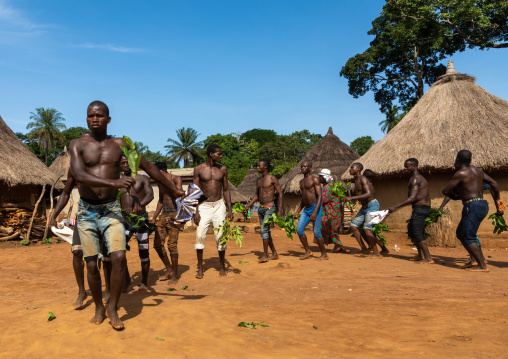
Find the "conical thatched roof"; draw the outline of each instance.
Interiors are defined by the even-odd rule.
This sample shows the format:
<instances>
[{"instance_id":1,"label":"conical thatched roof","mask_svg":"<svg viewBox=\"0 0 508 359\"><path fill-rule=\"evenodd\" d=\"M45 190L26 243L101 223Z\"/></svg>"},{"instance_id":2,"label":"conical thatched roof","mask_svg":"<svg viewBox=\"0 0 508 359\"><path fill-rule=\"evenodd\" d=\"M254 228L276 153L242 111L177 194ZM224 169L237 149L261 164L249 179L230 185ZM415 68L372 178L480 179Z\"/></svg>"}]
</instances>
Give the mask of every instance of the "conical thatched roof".
<instances>
[{"instance_id":1,"label":"conical thatched roof","mask_svg":"<svg viewBox=\"0 0 508 359\"><path fill-rule=\"evenodd\" d=\"M505 143L508 136L508 102L489 93L475 83L475 78L465 74L456 73L450 60L447 73L439 78L401 121L382 139L376 143L358 160L364 167L373 170L377 176L390 176L402 173L404 160L413 157L418 158L420 170L435 172L452 170L457 152L462 149L469 149L473 155L473 164L486 170L508 170L508 148ZM343 175L343 179L349 179L350 175L347 170Z\"/></svg>"},{"instance_id":2,"label":"conical thatched roof","mask_svg":"<svg viewBox=\"0 0 508 359\"><path fill-rule=\"evenodd\" d=\"M8 186L25 185L53 185L54 181L57 179L51 171L30 151L26 145L22 143L10 128L6 124L0 116L0 181L5 182ZM63 189L63 184L56 184L55 189Z\"/></svg>"},{"instance_id":3,"label":"conical thatched roof","mask_svg":"<svg viewBox=\"0 0 508 359\"><path fill-rule=\"evenodd\" d=\"M259 174L256 169L252 168L250 168L243 180L240 184L237 189L244 195L249 198L251 198L255 195L256 191L257 178L258 179L259 178Z\"/></svg>"},{"instance_id":4,"label":"conical thatched roof","mask_svg":"<svg viewBox=\"0 0 508 359\"><path fill-rule=\"evenodd\" d=\"M53 172L53 173L58 176L62 175L61 180L63 181L67 180L67 176L70 165L70 152L68 151L66 146L65 146L63 151L58 155L54 162L50 165L49 170Z\"/></svg>"},{"instance_id":5,"label":"conical thatched roof","mask_svg":"<svg viewBox=\"0 0 508 359\"><path fill-rule=\"evenodd\" d=\"M311 161L313 165L313 173L317 174L321 169L326 168L331 170L332 174L337 178L359 157L358 153L355 151L333 134L331 126L326 135L322 138L306 153L301 161L291 170L283 176L279 181L281 188L284 193L300 193L300 188L299 183L303 176L300 171L301 163L305 161Z\"/></svg>"},{"instance_id":6,"label":"conical thatched roof","mask_svg":"<svg viewBox=\"0 0 508 359\"><path fill-rule=\"evenodd\" d=\"M237 202L249 202L250 199L246 196L241 193L236 186L235 186L230 182L228 180L232 204L236 203Z\"/></svg>"}]
</instances>

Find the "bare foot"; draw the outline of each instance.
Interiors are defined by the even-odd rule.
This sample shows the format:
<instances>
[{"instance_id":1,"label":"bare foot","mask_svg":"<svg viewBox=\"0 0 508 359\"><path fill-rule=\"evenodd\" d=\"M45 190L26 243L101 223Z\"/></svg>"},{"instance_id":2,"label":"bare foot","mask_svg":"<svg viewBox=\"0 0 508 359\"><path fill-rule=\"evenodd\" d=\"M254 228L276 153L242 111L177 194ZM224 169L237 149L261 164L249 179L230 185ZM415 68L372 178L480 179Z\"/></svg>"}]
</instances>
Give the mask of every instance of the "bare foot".
<instances>
[{"instance_id":1,"label":"bare foot","mask_svg":"<svg viewBox=\"0 0 508 359\"><path fill-rule=\"evenodd\" d=\"M224 271L226 270L221 268L219 275L219 277L226 277L227 275L226 271Z\"/></svg>"},{"instance_id":2,"label":"bare foot","mask_svg":"<svg viewBox=\"0 0 508 359\"><path fill-rule=\"evenodd\" d=\"M170 271L166 271L166 273L158 278L160 282L161 281L165 281L169 280L172 276L173 275L172 270Z\"/></svg>"},{"instance_id":3,"label":"bare foot","mask_svg":"<svg viewBox=\"0 0 508 359\"><path fill-rule=\"evenodd\" d=\"M490 269L488 268L482 268L478 266L476 267L475 267L467 269L468 271L475 272L490 272Z\"/></svg>"},{"instance_id":4,"label":"bare foot","mask_svg":"<svg viewBox=\"0 0 508 359\"><path fill-rule=\"evenodd\" d=\"M204 275L203 274L203 270L199 268L198 269L196 277L198 279L202 279Z\"/></svg>"},{"instance_id":5,"label":"bare foot","mask_svg":"<svg viewBox=\"0 0 508 359\"><path fill-rule=\"evenodd\" d=\"M416 256L410 259L410 261L422 261L423 259L421 256L417 255Z\"/></svg>"},{"instance_id":6,"label":"bare foot","mask_svg":"<svg viewBox=\"0 0 508 359\"><path fill-rule=\"evenodd\" d=\"M300 255L300 260L304 260L309 258L313 256L313 253L309 250L307 250L305 254L301 256Z\"/></svg>"},{"instance_id":7,"label":"bare foot","mask_svg":"<svg viewBox=\"0 0 508 359\"><path fill-rule=\"evenodd\" d=\"M365 248L363 249L362 249L361 253L362 255L366 255L370 254L370 249Z\"/></svg>"},{"instance_id":8,"label":"bare foot","mask_svg":"<svg viewBox=\"0 0 508 359\"><path fill-rule=\"evenodd\" d=\"M423 260L415 261L415 264L434 264L434 261L430 259L421 259Z\"/></svg>"},{"instance_id":9,"label":"bare foot","mask_svg":"<svg viewBox=\"0 0 508 359\"><path fill-rule=\"evenodd\" d=\"M341 246L339 245L335 245L335 246L332 251L332 253L348 253L348 251Z\"/></svg>"},{"instance_id":10,"label":"bare foot","mask_svg":"<svg viewBox=\"0 0 508 359\"><path fill-rule=\"evenodd\" d=\"M89 321L92 323L98 325L102 323L105 318L105 309L102 305L101 307L96 308L95 312L95 316Z\"/></svg>"},{"instance_id":11,"label":"bare foot","mask_svg":"<svg viewBox=\"0 0 508 359\"><path fill-rule=\"evenodd\" d=\"M109 291L105 291L104 294L103 298L104 304L108 304L109 302L110 297L110 293Z\"/></svg>"},{"instance_id":12,"label":"bare foot","mask_svg":"<svg viewBox=\"0 0 508 359\"><path fill-rule=\"evenodd\" d=\"M277 254L273 254L270 258L270 260L278 260L279 259L279 255Z\"/></svg>"},{"instance_id":13,"label":"bare foot","mask_svg":"<svg viewBox=\"0 0 508 359\"><path fill-rule=\"evenodd\" d=\"M106 313L106 316L110 319L110 323L115 330L122 330L125 328L123 323L120 319L116 310L112 310L112 308L108 307L108 309Z\"/></svg>"},{"instance_id":14,"label":"bare foot","mask_svg":"<svg viewBox=\"0 0 508 359\"><path fill-rule=\"evenodd\" d=\"M388 249L384 249L380 251L380 254L383 255L389 254L389 250Z\"/></svg>"},{"instance_id":15,"label":"bare foot","mask_svg":"<svg viewBox=\"0 0 508 359\"><path fill-rule=\"evenodd\" d=\"M80 291L76 300L73 304L73 306L75 309L79 309L83 306L84 302L84 301L87 297L86 291L80 292L82 291Z\"/></svg>"},{"instance_id":16,"label":"bare foot","mask_svg":"<svg viewBox=\"0 0 508 359\"><path fill-rule=\"evenodd\" d=\"M138 291L148 291L148 286L146 284L142 283L139 286Z\"/></svg>"},{"instance_id":17,"label":"bare foot","mask_svg":"<svg viewBox=\"0 0 508 359\"><path fill-rule=\"evenodd\" d=\"M329 260L329 258L327 254L325 254L321 255L319 258L318 256L318 260L322 260L321 261L325 260Z\"/></svg>"},{"instance_id":18,"label":"bare foot","mask_svg":"<svg viewBox=\"0 0 508 359\"><path fill-rule=\"evenodd\" d=\"M259 257L259 263L264 263L268 262L269 258L268 256L264 254L260 259Z\"/></svg>"},{"instance_id":19,"label":"bare foot","mask_svg":"<svg viewBox=\"0 0 508 359\"><path fill-rule=\"evenodd\" d=\"M375 259L380 259L384 258L379 254L378 255L374 254L370 254L365 256L366 258Z\"/></svg>"},{"instance_id":20,"label":"bare foot","mask_svg":"<svg viewBox=\"0 0 508 359\"><path fill-rule=\"evenodd\" d=\"M173 284L174 284L178 283L178 279L174 276L172 276L168 283L168 285Z\"/></svg>"},{"instance_id":21,"label":"bare foot","mask_svg":"<svg viewBox=\"0 0 508 359\"><path fill-rule=\"evenodd\" d=\"M476 262L474 263L469 262L465 264L460 267L464 269L471 268L479 265Z\"/></svg>"}]
</instances>

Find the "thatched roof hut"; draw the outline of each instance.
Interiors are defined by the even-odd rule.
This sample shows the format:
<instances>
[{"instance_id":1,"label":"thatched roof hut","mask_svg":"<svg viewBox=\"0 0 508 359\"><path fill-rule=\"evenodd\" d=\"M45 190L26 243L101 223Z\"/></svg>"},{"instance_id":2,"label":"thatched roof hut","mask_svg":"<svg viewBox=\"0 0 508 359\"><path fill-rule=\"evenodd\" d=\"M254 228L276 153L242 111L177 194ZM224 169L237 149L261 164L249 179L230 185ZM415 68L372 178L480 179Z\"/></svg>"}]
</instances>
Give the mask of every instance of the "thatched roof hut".
<instances>
[{"instance_id":1,"label":"thatched roof hut","mask_svg":"<svg viewBox=\"0 0 508 359\"><path fill-rule=\"evenodd\" d=\"M428 183L433 208L438 208L443 199L442 190L452 177L454 161L459 150L468 149L473 153L472 164L486 170L500 185L502 199L507 197L508 179L506 175L508 168L508 149L505 142L508 137L508 102L489 93L475 83L475 78L466 74L456 73L451 60L445 75L439 77L419 101L387 135L376 143L357 161L375 172L374 183L376 190L376 197L379 201L382 209L395 204L407 198L407 184L410 176L403 173L403 164L406 159L413 157L418 158L420 171ZM462 205L459 201L451 201L447 208L451 209L451 217L447 224L450 228L442 228L441 232L446 233L434 239L438 244L455 243L455 229L461 217ZM405 207L387 218L386 223L390 225L390 231L398 230L406 231L406 219L410 217L411 207ZM489 221L483 221L478 235L491 234L492 226ZM491 197L485 193L491 209L495 208ZM344 171L342 179L347 180L351 177L348 171Z\"/></svg>"},{"instance_id":2,"label":"thatched roof hut","mask_svg":"<svg viewBox=\"0 0 508 359\"><path fill-rule=\"evenodd\" d=\"M489 93L475 83L475 78L466 74L456 73L450 60L446 74L440 77L402 120L385 137L374 144L358 161L376 173L376 178L402 174L404 160L411 157L418 158L422 172L433 173L451 171L457 152L463 148L472 151L474 165L488 170L508 170L508 148L505 143L508 136L508 102ZM350 179L349 173L345 170L342 179Z\"/></svg>"},{"instance_id":3,"label":"thatched roof hut","mask_svg":"<svg viewBox=\"0 0 508 359\"><path fill-rule=\"evenodd\" d=\"M47 185L51 186L57 178L28 148L25 144L21 142L15 134L6 124L0 116L0 181L4 182L9 187L20 185L37 185L42 186ZM63 186L57 184L56 189L63 189Z\"/></svg>"},{"instance_id":4,"label":"thatched roof hut","mask_svg":"<svg viewBox=\"0 0 508 359\"><path fill-rule=\"evenodd\" d=\"M238 190L238 188L228 181L232 204L236 203L237 202L249 202L250 199Z\"/></svg>"},{"instance_id":5,"label":"thatched roof hut","mask_svg":"<svg viewBox=\"0 0 508 359\"><path fill-rule=\"evenodd\" d=\"M255 169L251 167L247 173L243 180L237 188L242 194L249 198L252 198L256 192L257 179L259 178L259 174L256 169Z\"/></svg>"},{"instance_id":6,"label":"thatched roof hut","mask_svg":"<svg viewBox=\"0 0 508 359\"><path fill-rule=\"evenodd\" d=\"M300 188L299 183L303 176L300 171L301 163L305 161L311 161L313 165L313 173L317 173L323 168L327 168L331 170L332 174L337 178L349 167L351 163L358 159L358 153L343 142L335 135L334 135L331 126L326 135L322 138L306 153L301 161L291 170L283 176L279 181L281 188L284 193L291 193L296 194L300 193Z\"/></svg>"},{"instance_id":7,"label":"thatched roof hut","mask_svg":"<svg viewBox=\"0 0 508 359\"><path fill-rule=\"evenodd\" d=\"M52 164L49 166L49 170L53 172L54 174L58 176L62 176L61 179L62 181L66 181L69 168L70 168L70 152L68 151L66 146L65 146L63 151L59 154Z\"/></svg>"}]
</instances>

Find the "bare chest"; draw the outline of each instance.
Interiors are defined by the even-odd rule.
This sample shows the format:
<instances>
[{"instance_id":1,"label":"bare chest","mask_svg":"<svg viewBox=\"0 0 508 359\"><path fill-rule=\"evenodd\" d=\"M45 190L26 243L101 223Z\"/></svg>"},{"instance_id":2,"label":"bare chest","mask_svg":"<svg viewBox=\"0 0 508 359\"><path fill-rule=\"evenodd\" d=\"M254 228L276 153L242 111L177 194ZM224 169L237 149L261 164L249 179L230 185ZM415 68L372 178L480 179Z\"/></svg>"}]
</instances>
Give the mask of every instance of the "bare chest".
<instances>
[{"instance_id":1,"label":"bare chest","mask_svg":"<svg viewBox=\"0 0 508 359\"><path fill-rule=\"evenodd\" d=\"M92 168L99 166L112 166L119 167L120 159L123 152L119 146L114 141L108 140L109 141L97 142L86 142L83 144L82 157L86 167Z\"/></svg>"},{"instance_id":2,"label":"bare chest","mask_svg":"<svg viewBox=\"0 0 508 359\"><path fill-rule=\"evenodd\" d=\"M215 167L205 167L200 170L199 177L200 181L204 182L215 181L222 181L224 174L219 168Z\"/></svg>"}]
</instances>

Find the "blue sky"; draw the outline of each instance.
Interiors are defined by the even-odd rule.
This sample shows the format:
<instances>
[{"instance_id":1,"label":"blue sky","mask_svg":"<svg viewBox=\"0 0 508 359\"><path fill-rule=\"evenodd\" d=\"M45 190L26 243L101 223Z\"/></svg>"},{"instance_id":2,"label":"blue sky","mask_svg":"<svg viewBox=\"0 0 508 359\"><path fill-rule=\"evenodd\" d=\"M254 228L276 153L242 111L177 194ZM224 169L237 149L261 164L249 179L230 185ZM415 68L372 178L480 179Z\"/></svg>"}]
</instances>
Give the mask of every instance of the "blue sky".
<instances>
[{"instance_id":1,"label":"blue sky","mask_svg":"<svg viewBox=\"0 0 508 359\"><path fill-rule=\"evenodd\" d=\"M330 125L346 144L359 136L370 135L376 140L383 137L378 125L383 118L371 94L355 100L347 91L347 81L339 76L340 69L349 57L365 50L372 39L366 34L385 1L375 0L339 1L277 1L273 0L239 1L188 0L162 1L56 1L0 0L0 115L15 132L25 132L30 113L38 107L54 107L65 115L67 127L86 126L86 106L96 98L109 104L112 118L109 132L118 136L126 135L149 146L152 151L163 151L168 138L176 138L175 130L182 127L192 127L202 134L200 139L215 133L243 132L253 128L268 128L282 135L304 129L324 135ZM499 97L508 99L506 49L485 51L469 50L453 57L456 70L478 76L478 84Z\"/></svg>"}]
</instances>

